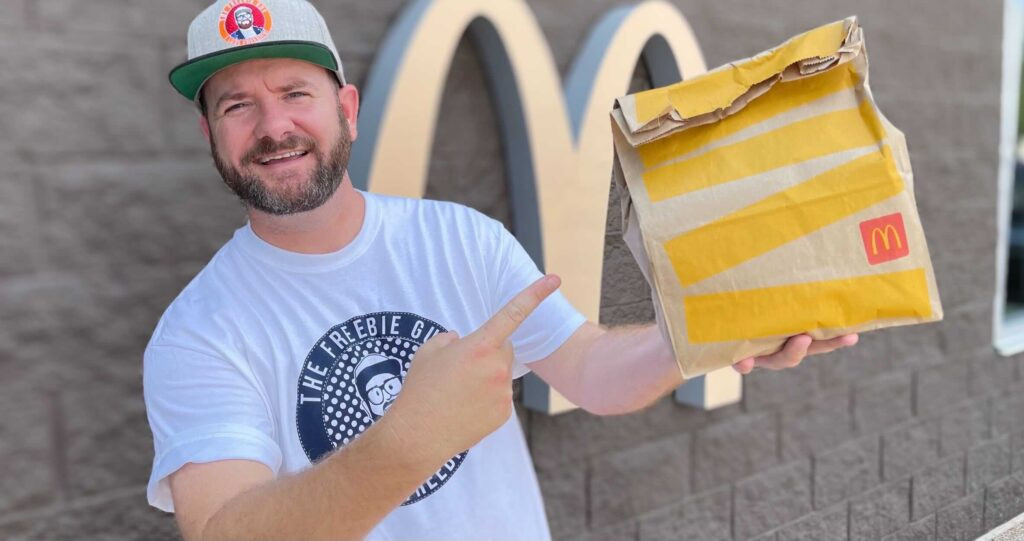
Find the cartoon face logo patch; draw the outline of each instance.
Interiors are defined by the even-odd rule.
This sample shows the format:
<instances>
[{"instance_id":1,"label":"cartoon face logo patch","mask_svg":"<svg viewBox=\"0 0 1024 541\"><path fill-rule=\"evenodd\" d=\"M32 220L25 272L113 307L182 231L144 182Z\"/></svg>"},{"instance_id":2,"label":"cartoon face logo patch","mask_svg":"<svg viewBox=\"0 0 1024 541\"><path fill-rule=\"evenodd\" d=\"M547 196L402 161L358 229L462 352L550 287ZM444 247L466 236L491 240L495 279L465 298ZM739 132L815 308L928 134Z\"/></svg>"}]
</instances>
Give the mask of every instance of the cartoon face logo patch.
<instances>
[{"instance_id":1,"label":"cartoon face logo patch","mask_svg":"<svg viewBox=\"0 0 1024 541\"><path fill-rule=\"evenodd\" d=\"M402 390L406 374L417 349L434 335L447 331L444 327L428 319L410 313L378 312L355 317L328 330L315 344L306 358L299 376L296 412L299 439L309 460L314 463L328 453L351 442L386 413ZM411 495L402 505L412 504L434 493L451 478L467 456L468 451L453 457Z\"/></svg>"},{"instance_id":2,"label":"cartoon face logo patch","mask_svg":"<svg viewBox=\"0 0 1024 541\"><path fill-rule=\"evenodd\" d=\"M251 44L262 40L270 34L272 22L269 11L260 0L232 0L226 4L221 13L219 20L219 29L221 37L230 44L238 46Z\"/></svg>"}]
</instances>

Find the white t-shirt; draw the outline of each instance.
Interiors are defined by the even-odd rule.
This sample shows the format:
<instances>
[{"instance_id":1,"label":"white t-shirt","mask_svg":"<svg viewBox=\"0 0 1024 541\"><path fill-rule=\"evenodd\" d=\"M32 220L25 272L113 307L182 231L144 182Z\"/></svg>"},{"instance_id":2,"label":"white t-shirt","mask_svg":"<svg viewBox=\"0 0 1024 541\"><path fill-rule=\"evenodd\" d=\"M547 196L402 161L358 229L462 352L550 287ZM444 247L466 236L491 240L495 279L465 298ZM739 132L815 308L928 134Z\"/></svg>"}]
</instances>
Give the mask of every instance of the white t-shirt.
<instances>
[{"instance_id":1,"label":"white t-shirt","mask_svg":"<svg viewBox=\"0 0 1024 541\"><path fill-rule=\"evenodd\" d=\"M362 194L366 201L365 220L357 237L340 252L321 255L304 255L281 250L259 239L248 226L242 227L166 310L146 350L144 364L145 401L155 444L155 457L148 489L149 504L167 511L174 510L166 477L187 463L232 459L258 460L280 475L299 471L337 447L341 447L367 428L399 391L414 350L432 335L451 329L464 336L476 329L517 293L541 275L528 255L500 223L457 204ZM374 529L367 539L546 539L550 537L539 489L522 432L514 414L504 425L465 453L454 457ZM524 365L553 353L585 320L558 292L544 302L512 337L518 378L529 370Z\"/></svg>"}]
</instances>

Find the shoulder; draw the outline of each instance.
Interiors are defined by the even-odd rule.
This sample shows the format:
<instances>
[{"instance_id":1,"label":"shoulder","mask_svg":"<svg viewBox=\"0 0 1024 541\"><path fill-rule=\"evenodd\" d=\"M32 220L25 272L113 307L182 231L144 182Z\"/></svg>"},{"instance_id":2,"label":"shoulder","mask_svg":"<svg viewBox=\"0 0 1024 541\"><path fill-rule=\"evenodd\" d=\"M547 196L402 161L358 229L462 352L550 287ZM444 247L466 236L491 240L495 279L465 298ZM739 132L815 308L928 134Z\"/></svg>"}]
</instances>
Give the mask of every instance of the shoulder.
<instances>
[{"instance_id":1,"label":"shoulder","mask_svg":"<svg viewBox=\"0 0 1024 541\"><path fill-rule=\"evenodd\" d=\"M229 241L183 289L163 313L155 329L148 346L179 346L202 350L208 345L223 339L230 327L238 325L244 316L243 311L244 304L233 289L233 256L233 249Z\"/></svg>"}]
</instances>

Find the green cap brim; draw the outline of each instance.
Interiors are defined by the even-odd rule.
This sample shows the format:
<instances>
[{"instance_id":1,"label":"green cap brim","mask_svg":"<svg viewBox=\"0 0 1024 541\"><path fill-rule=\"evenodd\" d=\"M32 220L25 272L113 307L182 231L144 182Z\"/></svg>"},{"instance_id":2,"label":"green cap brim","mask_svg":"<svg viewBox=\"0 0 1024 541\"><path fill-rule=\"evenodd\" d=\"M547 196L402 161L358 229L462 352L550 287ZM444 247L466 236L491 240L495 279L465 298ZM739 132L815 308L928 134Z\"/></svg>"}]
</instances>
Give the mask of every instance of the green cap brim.
<instances>
[{"instance_id":1,"label":"green cap brim","mask_svg":"<svg viewBox=\"0 0 1024 541\"><path fill-rule=\"evenodd\" d=\"M195 58L174 68L169 75L170 82L178 92L191 101L196 101L199 91L205 82L217 72L232 65L252 59L277 58L291 58L306 61L334 71L339 69L333 54L328 48L318 43L298 41L277 41L233 48Z\"/></svg>"}]
</instances>

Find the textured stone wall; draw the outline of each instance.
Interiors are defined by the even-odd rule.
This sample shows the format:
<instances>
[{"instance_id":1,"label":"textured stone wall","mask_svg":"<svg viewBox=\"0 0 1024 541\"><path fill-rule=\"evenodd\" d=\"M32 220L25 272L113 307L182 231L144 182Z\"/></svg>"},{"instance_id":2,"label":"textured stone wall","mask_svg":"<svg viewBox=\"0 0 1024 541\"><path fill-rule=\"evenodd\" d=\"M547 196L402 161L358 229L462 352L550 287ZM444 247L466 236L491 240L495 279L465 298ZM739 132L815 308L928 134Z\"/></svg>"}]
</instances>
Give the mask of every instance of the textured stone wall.
<instances>
[{"instance_id":1,"label":"textured stone wall","mask_svg":"<svg viewBox=\"0 0 1024 541\"><path fill-rule=\"evenodd\" d=\"M881 108L906 133L916 173L917 195L947 313L941 324L869 333L855 350L810 361L785 373L757 372L745 378L743 403L711 412L693 411L665 399L641 414L603 419L578 412L555 417L522 412L556 540L749 539L970 539L1024 510L1024 390L1019 357L997 357L991 346L996 244L997 168L1002 10L1000 2L795 0L679 1L711 66L752 54L813 26L855 13L862 17L872 62L871 82ZM141 351L163 309L244 217L215 174L191 110L166 84L167 70L183 58L185 26L207 1L130 2L125 0L0 0L0 245L0 537L31 539L174 539L173 518L147 508L143 492L153 451L141 398ZM466 38L455 56L434 148L427 195L467 203L510 224L498 127L475 46ZM318 0L333 30L352 82L363 84L378 45L404 3L396 0ZM652 320L647 290L617 235L618 225L610 212L601 320L609 325ZM564 74L588 30L617 0L530 0ZM645 85L641 66L634 87Z\"/></svg>"}]
</instances>

